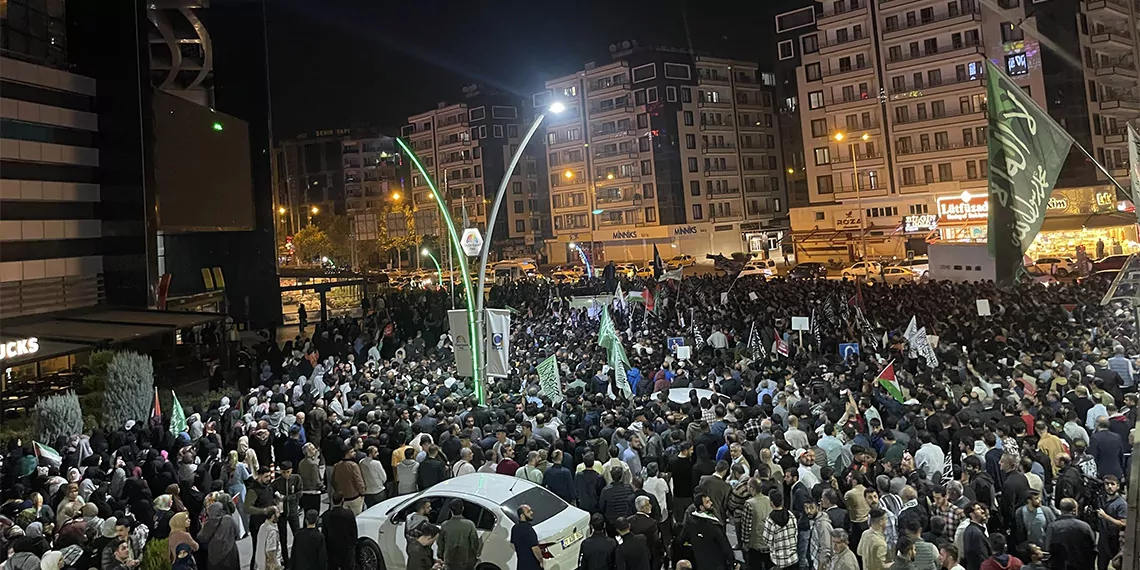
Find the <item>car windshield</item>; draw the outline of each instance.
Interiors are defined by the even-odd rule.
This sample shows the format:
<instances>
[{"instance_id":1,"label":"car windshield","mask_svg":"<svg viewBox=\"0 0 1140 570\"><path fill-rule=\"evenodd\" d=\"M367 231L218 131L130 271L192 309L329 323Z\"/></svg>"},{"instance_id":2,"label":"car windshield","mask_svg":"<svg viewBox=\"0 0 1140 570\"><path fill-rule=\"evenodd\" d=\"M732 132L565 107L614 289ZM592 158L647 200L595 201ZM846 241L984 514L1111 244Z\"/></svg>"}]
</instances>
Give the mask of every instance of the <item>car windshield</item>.
<instances>
[{"instance_id":1,"label":"car windshield","mask_svg":"<svg viewBox=\"0 0 1140 570\"><path fill-rule=\"evenodd\" d=\"M537 525L555 516L567 508L567 503L557 496L542 487L533 487L504 501L501 506L504 514L517 524L518 520L517 509L524 504L528 505L533 509L534 518L530 523Z\"/></svg>"}]
</instances>

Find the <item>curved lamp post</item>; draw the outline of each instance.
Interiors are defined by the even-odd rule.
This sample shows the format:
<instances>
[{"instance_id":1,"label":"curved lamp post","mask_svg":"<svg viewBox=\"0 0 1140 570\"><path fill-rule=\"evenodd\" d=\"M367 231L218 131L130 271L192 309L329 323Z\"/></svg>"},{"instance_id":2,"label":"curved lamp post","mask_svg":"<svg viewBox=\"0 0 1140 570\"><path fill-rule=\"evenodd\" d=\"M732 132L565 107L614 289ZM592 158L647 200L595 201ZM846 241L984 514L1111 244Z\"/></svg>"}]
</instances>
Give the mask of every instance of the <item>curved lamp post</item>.
<instances>
[{"instance_id":1,"label":"curved lamp post","mask_svg":"<svg viewBox=\"0 0 1140 570\"><path fill-rule=\"evenodd\" d=\"M432 254L428 248L423 248L421 251L422 254L428 256L433 262L437 269L438 279L438 285L441 289L443 287L442 278L442 272L441 267L437 259Z\"/></svg>"},{"instance_id":2,"label":"curved lamp post","mask_svg":"<svg viewBox=\"0 0 1140 570\"><path fill-rule=\"evenodd\" d=\"M485 295L484 290L488 255L498 213L514 170L529 142L547 114L541 112L535 119L511 159L507 169L498 188L488 220L484 245L480 254L480 260L478 286L478 299L476 313L479 322L476 330L479 346L483 346L485 333L483 324ZM565 110L565 105L560 102L554 102L547 109L548 113L559 114ZM486 362L483 361L484 370L480 371L479 376L485 378L485 370Z\"/></svg>"},{"instance_id":3,"label":"curved lamp post","mask_svg":"<svg viewBox=\"0 0 1140 570\"><path fill-rule=\"evenodd\" d=\"M458 254L457 258L460 266L464 289L468 326L468 338L471 340L474 388L477 400L481 406L485 404L485 393L481 375L482 371L480 366L482 349L481 342L481 335L477 335L476 323L473 304L474 300L466 256ZM397 143L423 177L430 190L442 217L442 223L446 228L449 237L456 251L462 251L460 240L447 207L434 182L413 151L402 138L396 138Z\"/></svg>"}]
</instances>

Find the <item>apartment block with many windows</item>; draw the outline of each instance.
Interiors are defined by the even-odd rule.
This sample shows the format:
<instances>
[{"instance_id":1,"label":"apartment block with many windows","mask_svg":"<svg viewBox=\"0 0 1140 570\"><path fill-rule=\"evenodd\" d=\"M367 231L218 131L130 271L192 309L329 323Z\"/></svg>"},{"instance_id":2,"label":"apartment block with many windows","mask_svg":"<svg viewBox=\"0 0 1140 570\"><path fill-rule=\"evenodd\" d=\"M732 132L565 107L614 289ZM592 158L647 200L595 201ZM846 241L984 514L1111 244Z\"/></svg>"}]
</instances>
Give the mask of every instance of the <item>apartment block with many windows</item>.
<instances>
[{"instance_id":1,"label":"apartment block with many windows","mask_svg":"<svg viewBox=\"0 0 1140 570\"><path fill-rule=\"evenodd\" d=\"M686 51L663 48L640 48L628 42L611 48L613 61L602 66L589 62L581 72L547 81L547 90L534 96L536 108L562 101L567 110L548 118L545 131L553 238L548 245L549 259L575 261L579 246L596 260L643 261L651 258L654 245L665 256L683 253L702 257L706 254L770 250L769 242L778 243L786 224L786 190L783 186L770 74L760 74L754 63L692 55Z\"/></svg>"},{"instance_id":2,"label":"apartment block with many windows","mask_svg":"<svg viewBox=\"0 0 1140 570\"><path fill-rule=\"evenodd\" d=\"M864 256L890 258L925 253L927 240L947 237L984 239L983 223L941 215L940 210L985 200L987 189L986 58L996 63L1086 148L1091 148L1090 109L1074 79L1082 76L1080 62L1075 69L1020 26L1029 13L1019 0L985 3L975 0L835 0L815 8L815 28L804 26L801 36L782 40L777 47L780 59L797 59L797 92L808 184L808 204L791 212L796 254L800 261L823 260L850 261ZM1054 3L1036 4L1040 34L1076 45L1077 8ZM1058 185L1097 184L1091 168L1075 152L1066 164ZM1117 92L1098 87L1095 91L1123 98ZM1127 76L1112 73L1115 82Z\"/></svg>"}]
</instances>

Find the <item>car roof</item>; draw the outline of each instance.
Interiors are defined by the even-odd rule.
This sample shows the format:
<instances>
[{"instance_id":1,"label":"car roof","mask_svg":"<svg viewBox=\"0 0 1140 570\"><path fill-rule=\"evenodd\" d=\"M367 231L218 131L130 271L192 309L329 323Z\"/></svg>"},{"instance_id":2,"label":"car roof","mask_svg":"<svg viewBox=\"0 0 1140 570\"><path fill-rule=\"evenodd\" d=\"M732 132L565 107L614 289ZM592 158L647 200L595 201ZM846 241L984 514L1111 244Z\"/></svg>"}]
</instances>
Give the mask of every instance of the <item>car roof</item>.
<instances>
[{"instance_id":1,"label":"car roof","mask_svg":"<svg viewBox=\"0 0 1140 570\"><path fill-rule=\"evenodd\" d=\"M495 503L503 503L510 498L539 485L517 477L488 473L475 473L447 479L431 487L431 491L468 495L485 499Z\"/></svg>"}]
</instances>

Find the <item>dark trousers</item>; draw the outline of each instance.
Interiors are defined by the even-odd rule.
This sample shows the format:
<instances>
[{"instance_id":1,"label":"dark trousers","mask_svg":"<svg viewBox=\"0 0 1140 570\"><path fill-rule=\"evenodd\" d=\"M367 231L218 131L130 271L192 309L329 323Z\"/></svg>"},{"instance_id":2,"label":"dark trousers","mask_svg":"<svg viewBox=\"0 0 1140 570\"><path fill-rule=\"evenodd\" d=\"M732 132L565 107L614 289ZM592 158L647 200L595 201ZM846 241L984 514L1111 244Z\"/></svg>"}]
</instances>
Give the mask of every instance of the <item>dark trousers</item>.
<instances>
[{"instance_id":1,"label":"dark trousers","mask_svg":"<svg viewBox=\"0 0 1140 570\"><path fill-rule=\"evenodd\" d=\"M752 549L747 549L745 552L745 561L749 570L768 570L770 563L770 557L768 553Z\"/></svg>"},{"instance_id":2,"label":"dark trousers","mask_svg":"<svg viewBox=\"0 0 1140 570\"><path fill-rule=\"evenodd\" d=\"M256 548L260 526L266 521L266 517L263 515L250 515L249 519L250 523L250 528L248 529L252 540L251 544L254 545L253 551L253 555L251 555L250 570L257 570Z\"/></svg>"},{"instance_id":3,"label":"dark trousers","mask_svg":"<svg viewBox=\"0 0 1140 570\"><path fill-rule=\"evenodd\" d=\"M858 546L861 536L869 527L868 522L851 522L851 531L849 536L850 540L850 549L858 553Z\"/></svg>"},{"instance_id":4,"label":"dark trousers","mask_svg":"<svg viewBox=\"0 0 1140 570\"><path fill-rule=\"evenodd\" d=\"M321 495L317 494L302 494L300 501L300 506L302 513L307 512L309 510L314 510L319 513L321 509Z\"/></svg>"},{"instance_id":5,"label":"dark trousers","mask_svg":"<svg viewBox=\"0 0 1140 570\"><path fill-rule=\"evenodd\" d=\"M383 501L384 494L382 491L381 493L369 494L364 495L365 507L368 508Z\"/></svg>"},{"instance_id":6,"label":"dark trousers","mask_svg":"<svg viewBox=\"0 0 1140 570\"><path fill-rule=\"evenodd\" d=\"M296 514L289 516L283 514L278 517L278 529L282 550L282 556L285 567L289 567L290 559L289 554L290 550L288 529L291 529L294 535L300 530L300 517Z\"/></svg>"}]
</instances>

